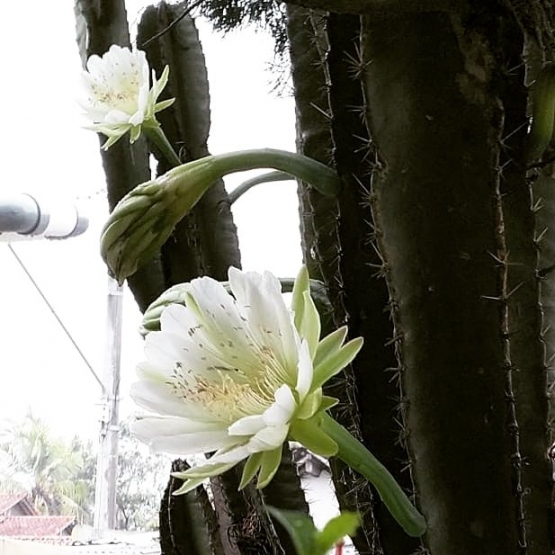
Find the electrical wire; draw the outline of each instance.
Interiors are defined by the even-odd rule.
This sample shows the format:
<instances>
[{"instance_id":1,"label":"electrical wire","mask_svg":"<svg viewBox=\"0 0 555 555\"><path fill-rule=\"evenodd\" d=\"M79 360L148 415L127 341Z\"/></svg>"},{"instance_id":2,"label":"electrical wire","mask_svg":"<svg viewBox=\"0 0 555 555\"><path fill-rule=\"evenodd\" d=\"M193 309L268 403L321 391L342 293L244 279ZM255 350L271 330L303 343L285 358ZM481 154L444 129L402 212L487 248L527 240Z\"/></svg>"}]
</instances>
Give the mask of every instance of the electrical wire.
<instances>
[{"instance_id":1,"label":"electrical wire","mask_svg":"<svg viewBox=\"0 0 555 555\"><path fill-rule=\"evenodd\" d=\"M72 344L79 354L86 366L102 389L102 394L106 396L106 390L104 384L95 371L74 339L40 288L10 243L8 247L31 282L43 300L44 301Z\"/></svg>"}]
</instances>

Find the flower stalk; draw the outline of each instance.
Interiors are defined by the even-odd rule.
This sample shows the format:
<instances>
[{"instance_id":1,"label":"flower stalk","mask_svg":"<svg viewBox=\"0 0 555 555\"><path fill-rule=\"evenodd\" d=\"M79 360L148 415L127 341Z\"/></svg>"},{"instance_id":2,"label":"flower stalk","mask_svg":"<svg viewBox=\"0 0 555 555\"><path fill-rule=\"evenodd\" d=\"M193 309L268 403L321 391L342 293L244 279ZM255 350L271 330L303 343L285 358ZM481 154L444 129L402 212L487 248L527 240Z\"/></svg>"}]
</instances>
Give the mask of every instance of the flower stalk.
<instances>
[{"instance_id":1,"label":"flower stalk","mask_svg":"<svg viewBox=\"0 0 555 555\"><path fill-rule=\"evenodd\" d=\"M159 124L154 126L146 127L144 129L145 134L160 151L169 163L174 167L176 167L182 164L182 162L164 133Z\"/></svg>"},{"instance_id":2,"label":"flower stalk","mask_svg":"<svg viewBox=\"0 0 555 555\"><path fill-rule=\"evenodd\" d=\"M217 156L218 168L222 175L261 168L271 168L281 171L310 184L323 195L332 196L339 194L341 182L336 172L316 160L298 154L276 149L264 149L250 150L226 153Z\"/></svg>"},{"instance_id":3,"label":"flower stalk","mask_svg":"<svg viewBox=\"0 0 555 555\"><path fill-rule=\"evenodd\" d=\"M426 522L423 516L419 513L390 473L364 446L342 426L338 423L328 414L324 412L321 423L322 430L338 445L337 456L373 484L387 508L408 535L415 537L422 536L426 530Z\"/></svg>"}]
</instances>

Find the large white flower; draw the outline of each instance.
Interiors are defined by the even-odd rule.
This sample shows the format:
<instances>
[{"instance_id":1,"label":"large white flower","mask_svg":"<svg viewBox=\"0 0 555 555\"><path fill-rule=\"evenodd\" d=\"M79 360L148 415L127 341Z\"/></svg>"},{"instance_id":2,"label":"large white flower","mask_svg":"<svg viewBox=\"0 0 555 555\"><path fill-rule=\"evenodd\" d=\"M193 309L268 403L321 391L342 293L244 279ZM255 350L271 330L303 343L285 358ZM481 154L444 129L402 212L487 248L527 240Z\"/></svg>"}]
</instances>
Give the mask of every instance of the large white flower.
<instances>
[{"instance_id":1,"label":"large white flower","mask_svg":"<svg viewBox=\"0 0 555 555\"><path fill-rule=\"evenodd\" d=\"M270 273L243 272L230 267L229 281L232 297L219 282L207 277L197 278L187 285L184 304L171 304L160 317L161 331L148 334L145 347L146 361L138 366L139 381L132 386L132 396L139 405L160 415L137 419L131 430L155 450L181 455L215 452L205 465L177 474L186 481L179 493L194 489L205 477L219 474L247 458L241 485L246 485L258 472L258 487L263 487L271 480L280 462L283 443L289 439L299 441L312 450L325 456L335 455L338 446L320 427L321 416L336 400L322 395L322 384L354 359L362 344L361 338L343 344L348 330L341 328L320 341L320 322L317 310L310 296L308 275L304 267L295 283L291 312L282 298L280 282Z\"/></svg>"},{"instance_id":2,"label":"large white flower","mask_svg":"<svg viewBox=\"0 0 555 555\"><path fill-rule=\"evenodd\" d=\"M130 131L130 141L134 142L140 135L142 126L158 126L154 114L174 103L174 98L157 103L157 99L168 81L169 69L167 65L158 81L153 70L152 75L153 85L150 89L149 76L149 67L144 52L113 45L102 57L94 55L89 58L87 64L87 71L81 74L86 96L80 103L93 125L89 128L102 133L109 138L103 146L106 150L126 133Z\"/></svg>"}]
</instances>

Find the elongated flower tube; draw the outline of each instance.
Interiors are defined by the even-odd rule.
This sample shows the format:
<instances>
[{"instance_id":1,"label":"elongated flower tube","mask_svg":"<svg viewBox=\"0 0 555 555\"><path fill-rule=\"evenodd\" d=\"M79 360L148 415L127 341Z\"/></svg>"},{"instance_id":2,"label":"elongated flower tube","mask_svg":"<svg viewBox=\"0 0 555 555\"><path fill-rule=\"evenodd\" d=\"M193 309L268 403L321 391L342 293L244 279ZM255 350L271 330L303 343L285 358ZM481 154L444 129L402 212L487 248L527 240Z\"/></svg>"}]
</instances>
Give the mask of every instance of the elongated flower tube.
<instances>
[{"instance_id":1,"label":"elongated flower tube","mask_svg":"<svg viewBox=\"0 0 555 555\"><path fill-rule=\"evenodd\" d=\"M101 253L111 272L120 284L142 264L151 258L170 236L175 226L195 205L210 186L218 179L230 173L260 168L273 168L287 173L313 185L321 194L334 195L339 191L340 181L336 173L326 166L314 160L298 154L274 149L260 149L209 156L181 165L152 181L140 185L121 199L114 209L104 227L101 239Z\"/></svg>"},{"instance_id":2,"label":"elongated flower tube","mask_svg":"<svg viewBox=\"0 0 555 555\"><path fill-rule=\"evenodd\" d=\"M159 125L155 117L156 113L171 105L174 99L157 102L158 98L168 81L169 67L165 68L159 81L152 71L152 88L149 81L149 67L144 52L123 47L112 45L108 51L101 57L94 55L89 58L86 71L81 75L86 97L79 102L92 125L87 128L101 133L109 137L102 147L105 151L129 131L132 144L140 135L142 130L157 129Z\"/></svg>"},{"instance_id":3,"label":"elongated flower tube","mask_svg":"<svg viewBox=\"0 0 555 555\"><path fill-rule=\"evenodd\" d=\"M362 346L362 338L345 342L347 330L344 326L320 340L320 317L310 295L308 273L302 269L294 283L291 310L284 304L279 281L270 273L243 272L231 267L229 273L230 294L219 282L207 277L195 279L179 294L184 304L171 304L160 315L160 330L147 334L145 349L146 360L138 366L139 381L132 386L131 397L142 407L157 414L143 417L134 422L131 431L155 450L183 456L201 453L213 453L206 463L173 475L185 481L177 493L187 493L207 478L225 472L241 461L245 461L240 487L245 487L256 475L258 488L262 488L270 482L280 463L283 443L288 440L301 442L308 450L325 457L338 455L367 477L381 482L377 490L407 533L420 536L426 528L423 518L414 508L389 473L375 461L371 454L325 412L337 402L322 393L322 385L352 361Z\"/></svg>"}]
</instances>

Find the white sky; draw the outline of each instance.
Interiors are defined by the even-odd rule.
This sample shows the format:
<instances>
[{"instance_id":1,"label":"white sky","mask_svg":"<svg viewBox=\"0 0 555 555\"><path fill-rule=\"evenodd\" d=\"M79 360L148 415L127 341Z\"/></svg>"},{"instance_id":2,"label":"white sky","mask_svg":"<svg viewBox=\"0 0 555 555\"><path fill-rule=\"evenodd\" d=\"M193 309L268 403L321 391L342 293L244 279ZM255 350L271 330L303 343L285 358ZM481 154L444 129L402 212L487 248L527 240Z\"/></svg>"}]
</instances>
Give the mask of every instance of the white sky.
<instances>
[{"instance_id":1,"label":"white sky","mask_svg":"<svg viewBox=\"0 0 555 555\"><path fill-rule=\"evenodd\" d=\"M74 34L73 0L11 2L0 18L0 72L5 84L0 89L0 103L3 107L1 135L2 190L26 192L51 199L56 196L73 199L89 214L90 228L82 237L56 242L42 240L12 244L99 376L103 373L107 276L98 252L98 236L107 213L103 175L96 134L80 128L85 122L76 103L80 65ZM96 437L100 388L7 247L0 242L0 419L19 419L31 408L34 414L48 419L55 434ZM248 29L224 37L213 34L207 23L198 23L209 70L212 104L212 129L209 144L212 153L266 147L295 150L294 109L292 98L281 99L270 93L273 77L267 69L272 59L272 39ZM234 212L239 229L244 269L268 270L283 276L295 276L301 262L294 182L260 185L238 201ZM126 291L122 359L122 412L124 416L134 409L127 395L136 364L142 357L142 345L137 330L141 318L130 293ZM129 19L134 22L138 9L147 2L129 1ZM241 180L228 180L231 185Z\"/></svg>"}]
</instances>

